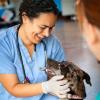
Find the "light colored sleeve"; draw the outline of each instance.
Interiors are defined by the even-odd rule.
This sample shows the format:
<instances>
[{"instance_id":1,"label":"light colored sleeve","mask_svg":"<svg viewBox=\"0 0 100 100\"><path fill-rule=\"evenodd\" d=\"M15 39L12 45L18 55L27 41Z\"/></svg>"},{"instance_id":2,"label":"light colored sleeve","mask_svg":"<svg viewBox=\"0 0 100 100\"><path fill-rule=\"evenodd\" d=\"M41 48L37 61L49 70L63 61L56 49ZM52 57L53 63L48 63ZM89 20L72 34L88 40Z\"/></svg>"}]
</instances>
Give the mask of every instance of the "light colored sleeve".
<instances>
[{"instance_id":1,"label":"light colored sleeve","mask_svg":"<svg viewBox=\"0 0 100 100\"><path fill-rule=\"evenodd\" d=\"M14 65L13 60L11 59L11 55L8 51L8 49L5 44L4 46L3 43L0 43L0 74L15 74L16 73L16 69Z\"/></svg>"},{"instance_id":2,"label":"light colored sleeve","mask_svg":"<svg viewBox=\"0 0 100 100\"><path fill-rule=\"evenodd\" d=\"M52 47L52 59L54 59L58 61L64 61L66 59L63 47L62 48L61 42L57 39L56 38L53 40Z\"/></svg>"},{"instance_id":3,"label":"light colored sleeve","mask_svg":"<svg viewBox=\"0 0 100 100\"><path fill-rule=\"evenodd\" d=\"M47 47L48 57L57 61L62 61L66 60L66 58L65 53L60 41L56 38L58 37L52 36L49 38L48 39L46 42Z\"/></svg>"}]
</instances>

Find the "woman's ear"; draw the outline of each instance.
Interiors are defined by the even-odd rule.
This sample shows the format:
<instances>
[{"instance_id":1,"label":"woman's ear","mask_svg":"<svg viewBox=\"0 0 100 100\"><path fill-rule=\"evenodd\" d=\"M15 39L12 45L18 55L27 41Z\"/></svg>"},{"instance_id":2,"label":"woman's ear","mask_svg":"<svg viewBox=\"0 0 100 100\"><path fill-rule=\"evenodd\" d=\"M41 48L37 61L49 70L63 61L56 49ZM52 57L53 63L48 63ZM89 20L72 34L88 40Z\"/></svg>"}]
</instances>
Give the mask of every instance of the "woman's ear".
<instances>
[{"instance_id":1,"label":"woman's ear","mask_svg":"<svg viewBox=\"0 0 100 100\"><path fill-rule=\"evenodd\" d=\"M22 14L22 19L23 23L27 23L28 17L26 13L24 11Z\"/></svg>"}]
</instances>

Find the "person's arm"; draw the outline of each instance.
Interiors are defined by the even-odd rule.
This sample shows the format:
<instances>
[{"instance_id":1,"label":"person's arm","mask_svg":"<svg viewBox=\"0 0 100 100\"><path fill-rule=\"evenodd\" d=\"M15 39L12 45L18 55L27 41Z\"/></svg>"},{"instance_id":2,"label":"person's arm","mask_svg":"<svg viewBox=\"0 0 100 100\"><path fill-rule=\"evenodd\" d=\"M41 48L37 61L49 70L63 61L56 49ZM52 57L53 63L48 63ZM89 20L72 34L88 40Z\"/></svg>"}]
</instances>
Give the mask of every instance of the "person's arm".
<instances>
[{"instance_id":1,"label":"person's arm","mask_svg":"<svg viewBox=\"0 0 100 100\"><path fill-rule=\"evenodd\" d=\"M41 83L33 84L23 84L19 83L19 81L16 74L0 74L0 83L2 83L2 85L6 88L8 92L17 97L26 97L30 96L39 95L39 94L43 93L42 88L42 87Z\"/></svg>"},{"instance_id":2,"label":"person's arm","mask_svg":"<svg viewBox=\"0 0 100 100\"><path fill-rule=\"evenodd\" d=\"M1 41L0 42L0 82L9 93L11 93L11 95L18 97L26 97L31 96L38 95L42 93L43 93L42 90L41 83L37 84L22 84L19 82L16 70L13 59L14 59L11 52L9 51L11 51L7 43L3 40Z\"/></svg>"},{"instance_id":3,"label":"person's arm","mask_svg":"<svg viewBox=\"0 0 100 100\"><path fill-rule=\"evenodd\" d=\"M69 92L69 84L66 80L62 80L64 76L61 75L52 77L50 80L40 83L28 84L30 83L23 84L19 83L17 76L14 74L0 74L0 81L2 84L6 89L6 90L14 96L19 97L23 97L34 96L38 95L42 93L46 93L46 94L48 93L53 94L61 98L65 98L66 97L66 93Z\"/></svg>"}]
</instances>

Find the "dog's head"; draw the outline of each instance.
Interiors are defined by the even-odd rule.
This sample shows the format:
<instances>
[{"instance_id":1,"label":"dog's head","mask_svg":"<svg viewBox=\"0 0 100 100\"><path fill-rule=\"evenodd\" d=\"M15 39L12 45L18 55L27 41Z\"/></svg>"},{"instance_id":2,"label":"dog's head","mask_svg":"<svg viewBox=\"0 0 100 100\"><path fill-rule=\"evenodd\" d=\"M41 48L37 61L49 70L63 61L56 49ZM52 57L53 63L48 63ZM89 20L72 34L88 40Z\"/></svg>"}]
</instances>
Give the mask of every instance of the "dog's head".
<instances>
[{"instance_id":1,"label":"dog's head","mask_svg":"<svg viewBox=\"0 0 100 100\"><path fill-rule=\"evenodd\" d=\"M69 88L71 89L70 93L73 94L77 95L83 98L87 97L86 96L85 88L84 84L84 80L86 80L86 83L90 85L91 85L90 76L84 71L78 67L78 66L71 62L65 61L60 62L50 59L48 59L47 64L48 62L48 67L46 68L46 72L48 76L48 80L49 79L55 75L64 75L65 80L66 79L71 83Z\"/></svg>"}]
</instances>

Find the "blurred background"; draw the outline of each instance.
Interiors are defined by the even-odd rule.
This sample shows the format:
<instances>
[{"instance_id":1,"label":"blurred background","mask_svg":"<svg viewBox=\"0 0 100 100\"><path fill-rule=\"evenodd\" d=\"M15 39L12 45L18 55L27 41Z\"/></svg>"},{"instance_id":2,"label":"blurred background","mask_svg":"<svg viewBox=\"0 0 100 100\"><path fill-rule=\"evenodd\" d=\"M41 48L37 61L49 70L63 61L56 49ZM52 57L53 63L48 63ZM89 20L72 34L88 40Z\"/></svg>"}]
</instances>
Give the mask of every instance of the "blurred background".
<instances>
[{"instance_id":1,"label":"blurred background","mask_svg":"<svg viewBox=\"0 0 100 100\"><path fill-rule=\"evenodd\" d=\"M96 58L94 56L90 51L83 37L82 38L82 34L79 29L75 13L75 0L55 0L55 4L56 3L58 8L61 12L61 17L60 15L58 22L57 20L56 28L55 26L54 32L58 37L62 43L63 47L64 47L66 58L67 56L67 60L71 61L78 65L78 66L89 74L91 78L92 85L91 87L86 84L86 90L87 96L85 100L94 100L96 99L96 95L100 92L100 78L99 80L100 74L100 65ZM11 26L15 25L19 23L18 13L18 9L20 4L22 0L0 0L0 30L3 30Z\"/></svg>"}]
</instances>

